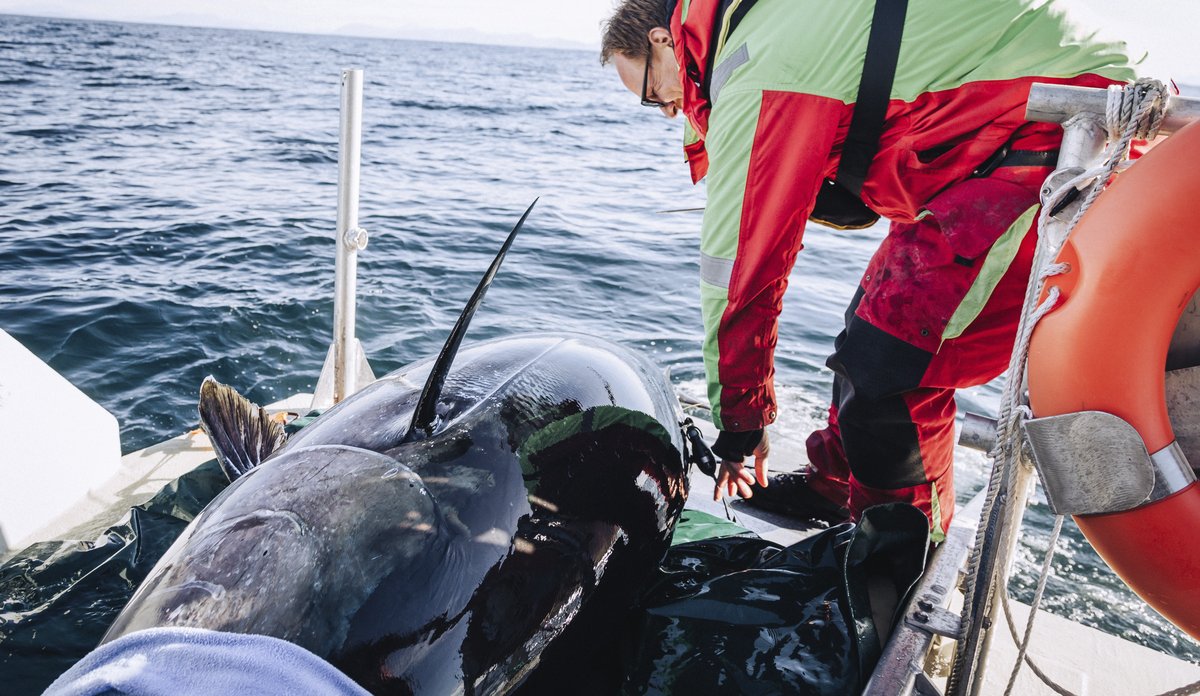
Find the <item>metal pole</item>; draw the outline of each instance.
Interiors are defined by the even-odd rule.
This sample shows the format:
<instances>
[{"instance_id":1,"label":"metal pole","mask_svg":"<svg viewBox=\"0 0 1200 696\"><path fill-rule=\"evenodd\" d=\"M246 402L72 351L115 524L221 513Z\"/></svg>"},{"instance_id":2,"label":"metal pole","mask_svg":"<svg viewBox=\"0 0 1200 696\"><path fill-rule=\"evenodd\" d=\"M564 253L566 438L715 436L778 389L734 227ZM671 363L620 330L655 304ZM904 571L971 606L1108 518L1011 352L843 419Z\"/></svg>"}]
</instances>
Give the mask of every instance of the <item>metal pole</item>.
<instances>
[{"instance_id":1,"label":"metal pole","mask_svg":"<svg viewBox=\"0 0 1200 696\"><path fill-rule=\"evenodd\" d=\"M337 247L336 258L333 350L334 378L333 402L337 403L355 391L357 370L357 348L355 332L357 253L366 246L366 233L358 226L358 214L360 169L362 92L363 71L359 69L344 69L341 76L341 118L339 146L338 208L335 238Z\"/></svg>"},{"instance_id":2,"label":"metal pole","mask_svg":"<svg viewBox=\"0 0 1200 696\"><path fill-rule=\"evenodd\" d=\"M1106 112L1107 94L1104 89L1038 83L1032 85L1027 105L1026 119L1033 121L1063 123L1079 114L1094 114L1103 118ZM1200 120L1200 99L1172 94L1167 99L1163 121L1159 128L1159 134L1170 134L1196 120Z\"/></svg>"},{"instance_id":3,"label":"metal pole","mask_svg":"<svg viewBox=\"0 0 1200 696\"><path fill-rule=\"evenodd\" d=\"M991 589L987 596L987 604L983 620L976 631L978 648L974 670L967 678L972 696L978 696L981 692L988 661L997 615L1001 602L1000 593L1005 592L1024 514L1028 499L1033 489L1033 469L1022 453L1018 458L1012 489L1002 493L997 505L1004 505L1000 512L1002 520L999 532L996 536L998 549L992 578L988 583ZM970 645L970 641L966 640L964 645Z\"/></svg>"}]
</instances>

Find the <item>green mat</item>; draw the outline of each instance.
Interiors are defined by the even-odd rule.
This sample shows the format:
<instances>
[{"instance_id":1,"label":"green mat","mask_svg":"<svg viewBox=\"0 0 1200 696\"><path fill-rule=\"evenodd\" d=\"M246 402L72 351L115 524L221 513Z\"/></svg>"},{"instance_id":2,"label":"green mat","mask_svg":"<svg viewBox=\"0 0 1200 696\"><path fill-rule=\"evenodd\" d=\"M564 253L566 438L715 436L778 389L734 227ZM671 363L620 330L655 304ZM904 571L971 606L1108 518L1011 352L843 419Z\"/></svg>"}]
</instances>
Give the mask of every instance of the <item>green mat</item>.
<instances>
[{"instance_id":1,"label":"green mat","mask_svg":"<svg viewBox=\"0 0 1200 696\"><path fill-rule=\"evenodd\" d=\"M671 544L672 546L715 538L746 535L753 535L754 533L732 522L698 510L685 509L682 514L676 526Z\"/></svg>"}]
</instances>

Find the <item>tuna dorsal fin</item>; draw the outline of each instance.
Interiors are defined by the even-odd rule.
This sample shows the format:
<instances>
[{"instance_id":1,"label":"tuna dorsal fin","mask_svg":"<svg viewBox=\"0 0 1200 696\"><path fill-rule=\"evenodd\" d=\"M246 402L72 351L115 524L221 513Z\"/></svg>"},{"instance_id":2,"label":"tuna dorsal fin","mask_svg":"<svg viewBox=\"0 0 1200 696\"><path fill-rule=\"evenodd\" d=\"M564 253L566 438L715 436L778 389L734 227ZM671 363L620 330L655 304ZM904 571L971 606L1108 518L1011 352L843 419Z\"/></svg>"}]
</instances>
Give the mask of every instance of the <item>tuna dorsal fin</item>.
<instances>
[{"instance_id":1,"label":"tuna dorsal fin","mask_svg":"<svg viewBox=\"0 0 1200 696\"><path fill-rule=\"evenodd\" d=\"M231 482L258 465L283 444L287 437L282 425L272 419L264 409L248 400L231 387L221 384L209 375L203 382L200 390L199 411L202 428L209 437L221 467Z\"/></svg>"},{"instance_id":2,"label":"tuna dorsal fin","mask_svg":"<svg viewBox=\"0 0 1200 696\"><path fill-rule=\"evenodd\" d=\"M424 386L415 411L414 416L405 440L410 441L433 430L436 417L435 407L450 368L473 316L503 261L516 236L534 207L539 200L535 199L515 225L460 315L448 339L442 348Z\"/></svg>"}]
</instances>

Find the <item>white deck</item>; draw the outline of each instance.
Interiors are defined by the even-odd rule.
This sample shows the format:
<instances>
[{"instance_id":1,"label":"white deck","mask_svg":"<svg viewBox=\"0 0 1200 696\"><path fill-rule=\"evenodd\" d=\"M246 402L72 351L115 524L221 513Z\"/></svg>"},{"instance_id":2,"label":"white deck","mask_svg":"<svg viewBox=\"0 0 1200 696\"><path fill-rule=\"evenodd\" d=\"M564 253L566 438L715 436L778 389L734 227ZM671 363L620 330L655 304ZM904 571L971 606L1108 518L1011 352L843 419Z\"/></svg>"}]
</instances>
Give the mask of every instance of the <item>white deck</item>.
<instances>
[{"instance_id":1,"label":"white deck","mask_svg":"<svg viewBox=\"0 0 1200 696\"><path fill-rule=\"evenodd\" d=\"M82 538L76 530L95 529L100 522L101 528L117 522L127 514L130 507L146 502L167 484L215 456L207 436L199 429L123 456L118 471L105 482L92 488L74 503L60 516L31 534L28 539L40 541L69 540ZM312 399L311 394L298 394L266 407L268 411L289 411L306 412ZM20 551L19 546L9 551Z\"/></svg>"},{"instance_id":2,"label":"white deck","mask_svg":"<svg viewBox=\"0 0 1200 696\"><path fill-rule=\"evenodd\" d=\"M1200 680L1200 667L1041 610L1036 621L1029 654L1042 671L1063 687L1081 696L1148 696L1166 692ZM1017 655L1017 649L1001 616L998 631L993 640L982 693L989 695L1003 695ZM1029 668L1024 667L1011 693L1019 695L1054 694ZM1013 602L1013 616L1019 636L1023 632L1029 607Z\"/></svg>"}]
</instances>

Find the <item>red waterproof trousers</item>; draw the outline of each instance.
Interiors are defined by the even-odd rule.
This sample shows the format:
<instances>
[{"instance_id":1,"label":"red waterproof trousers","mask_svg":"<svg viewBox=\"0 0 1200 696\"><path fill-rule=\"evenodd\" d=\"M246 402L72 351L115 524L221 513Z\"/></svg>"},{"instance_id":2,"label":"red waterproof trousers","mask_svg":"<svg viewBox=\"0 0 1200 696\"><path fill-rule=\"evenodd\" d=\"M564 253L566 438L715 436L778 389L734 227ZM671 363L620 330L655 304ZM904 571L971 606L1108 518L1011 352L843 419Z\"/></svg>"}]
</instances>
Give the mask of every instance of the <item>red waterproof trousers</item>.
<instances>
[{"instance_id":1,"label":"red waterproof trousers","mask_svg":"<svg viewBox=\"0 0 1200 696\"><path fill-rule=\"evenodd\" d=\"M1051 170L1047 167L1001 166L987 176L963 180L940 193L925 205L926 214L914 223L894 223L866 270L828 364L836 374L828 426L812 434L806 443L813 472L810 482L813 490L847 506L855 518L868 506L902 500L918 506L931 518L931 539L940 541L954 513L953 466L955 389L987 383L1007 369L1036 244L1036 218L1029 210L1037 205L1039 187ZM1058 137L1040 134L1014 141L1013 150L1054 150Z\"/></svg>"}]
</instances>

